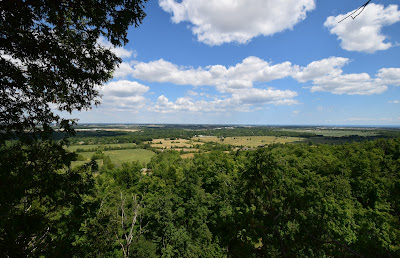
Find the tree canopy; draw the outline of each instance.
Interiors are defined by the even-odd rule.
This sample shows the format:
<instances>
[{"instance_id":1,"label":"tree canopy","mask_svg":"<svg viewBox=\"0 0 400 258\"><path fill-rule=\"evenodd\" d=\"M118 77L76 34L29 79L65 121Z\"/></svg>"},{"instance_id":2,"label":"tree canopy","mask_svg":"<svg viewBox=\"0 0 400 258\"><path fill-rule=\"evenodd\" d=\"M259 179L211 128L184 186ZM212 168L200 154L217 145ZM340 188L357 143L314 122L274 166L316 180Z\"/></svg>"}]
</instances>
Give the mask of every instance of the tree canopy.
<instances>
[{"instance_id":1,"label":"tree canopy","mask_svg":"<svg viewBox=\"0 0 400 258\"><path fill-rule=\"evenodd\" d=\"M97 87L111 79L115 66L122 61L111 50L100 45L97 41L100 36L104 36L115 46L119 46L128 42L127 35L127 30L130 25L139 26L145 16L142 5L148 0L90 0L86 1L76 0L65 1L37 0L5 0L0 2L0 84L0 129L2 133L22 132L26 131L35 132L45 129L49 129L48 125L52 123L59 123L63 129L69 129L69 122L61 118L53 112L54 108L69 112L76 110L88 109L91 105L99 103Z\"/></svg>"}]
</instances>

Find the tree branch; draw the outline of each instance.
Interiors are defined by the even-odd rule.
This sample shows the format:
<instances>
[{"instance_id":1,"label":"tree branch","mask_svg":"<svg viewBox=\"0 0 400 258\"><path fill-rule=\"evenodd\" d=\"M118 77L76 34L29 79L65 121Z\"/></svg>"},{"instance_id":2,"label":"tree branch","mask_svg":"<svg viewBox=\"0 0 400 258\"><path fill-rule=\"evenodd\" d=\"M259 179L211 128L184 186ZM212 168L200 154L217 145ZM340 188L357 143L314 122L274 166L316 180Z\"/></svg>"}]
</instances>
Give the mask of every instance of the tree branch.
<instances>
[{"instance_id":1,"label":"tree branch","mask_svg":"<svg viewBox=\"0 0 400 258\"><path fill-rule=\"evenodd\" d=\"M363 12L365 8L371 1L372 0L370 0L368 1L357 9L352 13L347 16L340 21L337 23L339 23L348 18L351 17L353 20ZM354 14L360 10L361 8L361 11L353 17L353 13Z\"/></svg>"}]
</instances>

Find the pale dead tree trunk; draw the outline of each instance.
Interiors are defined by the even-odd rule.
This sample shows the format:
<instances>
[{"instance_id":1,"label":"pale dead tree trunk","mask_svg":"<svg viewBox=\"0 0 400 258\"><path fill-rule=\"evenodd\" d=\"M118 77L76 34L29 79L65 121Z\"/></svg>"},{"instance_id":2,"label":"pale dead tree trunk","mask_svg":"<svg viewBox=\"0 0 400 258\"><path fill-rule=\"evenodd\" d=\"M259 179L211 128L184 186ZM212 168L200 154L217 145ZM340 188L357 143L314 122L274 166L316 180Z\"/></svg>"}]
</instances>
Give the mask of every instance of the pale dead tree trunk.
<instances>
[{"instance_id":1,"label":"pale dead tree trunk","mask_svg":"<svg viewBox=\"0 0 400 258\"><path fill-rule=\"evenodd\" d=\"M121 248L125 257L129 257L129 250L133 240L134 233L134 229L140 209L140 205L137 201L137 197L132 194L132 205L131 212L132 220L129 220L129 213L127 214L125 210L125 204L126 200L121 191L121 206L117 210L117 217L121 216L120 224L122 232L118 235L118 228L115 232L116 238L118 242L121 246ZM129 231L129 233L126 232Z\"/></svg>"}]
</instances>

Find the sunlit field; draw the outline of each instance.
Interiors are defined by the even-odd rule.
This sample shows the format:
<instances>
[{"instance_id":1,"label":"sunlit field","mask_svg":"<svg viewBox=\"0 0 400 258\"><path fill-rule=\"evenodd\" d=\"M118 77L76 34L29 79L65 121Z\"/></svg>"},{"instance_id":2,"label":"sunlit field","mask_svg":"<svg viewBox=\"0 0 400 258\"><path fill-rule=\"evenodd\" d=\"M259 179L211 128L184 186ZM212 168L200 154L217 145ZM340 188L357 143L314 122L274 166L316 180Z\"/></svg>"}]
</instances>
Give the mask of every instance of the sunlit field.
<instances>
[{"instance_id":1,"label":"sunlit field","mask_svg":"<svg viewBox=\"0 0 400 258\"><path fill-rule=\"evenodd\" d=\"M203 142L217 142L230 145L237 146L256 147L261 145L265 145L277 143L291 143L304 141L304 138L294 137L285 137L265 136L246 136L242 137L227 137L223 138L215 137L196 137L192 139L197 140Z\"/></svg>"}]
</instances>

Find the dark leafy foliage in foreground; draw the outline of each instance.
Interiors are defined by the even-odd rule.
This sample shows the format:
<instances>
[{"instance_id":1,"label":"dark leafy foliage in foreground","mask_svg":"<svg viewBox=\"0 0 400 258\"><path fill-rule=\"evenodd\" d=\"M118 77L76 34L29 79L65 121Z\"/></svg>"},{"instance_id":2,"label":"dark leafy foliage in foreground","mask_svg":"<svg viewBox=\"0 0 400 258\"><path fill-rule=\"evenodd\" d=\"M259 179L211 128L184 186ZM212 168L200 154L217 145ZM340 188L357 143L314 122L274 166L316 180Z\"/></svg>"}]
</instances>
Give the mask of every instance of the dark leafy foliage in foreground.
<instances>
[{"instance_id":1,"label":"dark leafy foliage in foreground","mask_svg":"<svg viewBox=\"0 0 400 258\"><path fill-rule=\"evenodd\" d=\"M62 145L48 141L25 145L20 142L0 147L0 253L5 256L15 257L38 256L44 254L50 256L61 256L66 252L75 252L75 248L72 244L79 235L79 229L86 216L90 216L92 202L88 200L95 197L94 186L95 182L91 174L91 163L76 170L64 169L76 155L66 152Z\"/></svg>"},{"instance_id":2,"label":"dark leafy foliage in foreground","mask_svg":"<svg viewBox=\"0 0 400 258\"><path fill-rule=\"evenodd\" d=\"M112 78L114 69L122 61L110 49L100 45L97 41L101 35L108 40L115 46L121 46L128 42L127 31L130 25L139 26L145 16L143 9L146 0L116 0L100 1L96 0L84 1L77 0L61 1L40 0L36 1L14 0L5 0L0 2L0 87L0 144L4 141L15 136L20 136L28 131L36 135L51 132L50 123L58 123L61 128L71 133L71 121L62 118L54 112L54 108L71 113L74 110L85 110L98 103L98 87Z\"/></svg>"}]
</instances>

